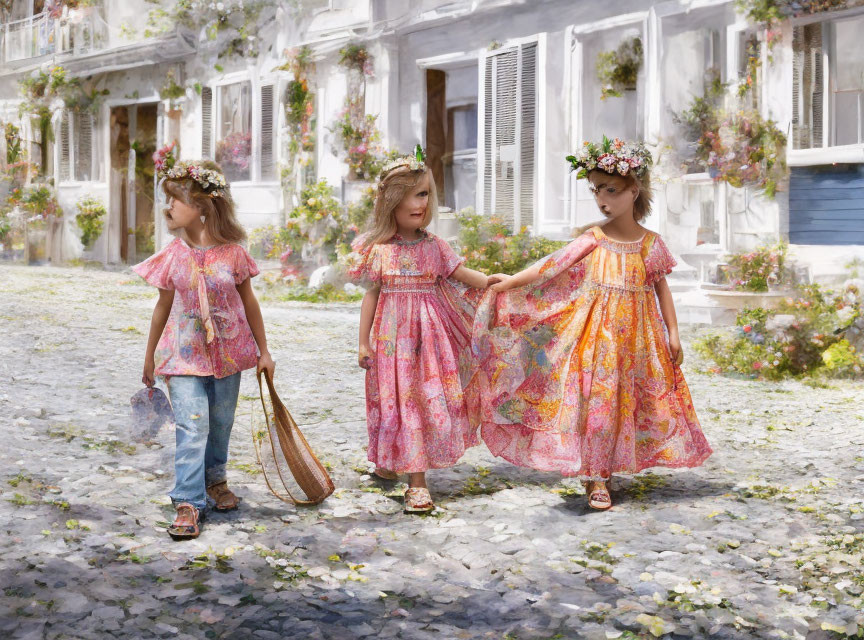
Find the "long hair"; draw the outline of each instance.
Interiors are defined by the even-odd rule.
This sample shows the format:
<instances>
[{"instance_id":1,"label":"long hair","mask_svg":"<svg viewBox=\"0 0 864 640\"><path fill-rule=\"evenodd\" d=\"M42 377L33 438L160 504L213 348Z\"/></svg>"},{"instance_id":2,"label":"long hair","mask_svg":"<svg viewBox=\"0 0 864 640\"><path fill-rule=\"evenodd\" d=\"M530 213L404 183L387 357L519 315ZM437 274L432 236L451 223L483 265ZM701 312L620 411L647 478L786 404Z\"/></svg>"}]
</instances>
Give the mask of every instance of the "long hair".
<instances>
[{"instance_id":1,"label":"long hair","mask_svg":"<svg viewBox=\"0 0 864 640\"><path fill-rule=\"evenodd\" d=\"M431 170L412 170L407 166L400 166L390 171L379 183L372 218L363 246L367 248L387 241L398 231L395 216L395 210L402 201L419 183L426 174L429 178L429 193L426 213L420 226L424 230L432 221L437 213L438 206L436 188Z\"/></svg>"},{"instance_id":2,"label":"long hair","mask_svg":"<svg viewBox=\"0 0 864 640\"><path fill-rule=\"evenodd\" d=\"M641 178L631 173L626 176L621 176L617 173L613 174L626 182L627 187L635 185L638 190L638 194L634 202L634 218L637 222L641 222L651 213L653 196L653 192L650 179L650 171L646 171ZM610 175L603 171L595 168L592 172L597 171L603 175Z\"/></svg>"},{"instance_id":3,"label":"long hair","mask_svg":"<svg viewBox=\"0 0 864 640\"><path fill-rule=\"evenodd\" d=\"M229 188L222 189L223 195L216 197L210 197L196 181L190 178L166 178L162 183L162 188L167 198L175 198L189 206L197 209L205 218L204 224L208 235L214 242L221 244L241 242L246 239L246 232L237 220L234 203ZM200 167L223 173L221 167L216 163L206 159L196 163Z\"/></svg>"}]
</instances>

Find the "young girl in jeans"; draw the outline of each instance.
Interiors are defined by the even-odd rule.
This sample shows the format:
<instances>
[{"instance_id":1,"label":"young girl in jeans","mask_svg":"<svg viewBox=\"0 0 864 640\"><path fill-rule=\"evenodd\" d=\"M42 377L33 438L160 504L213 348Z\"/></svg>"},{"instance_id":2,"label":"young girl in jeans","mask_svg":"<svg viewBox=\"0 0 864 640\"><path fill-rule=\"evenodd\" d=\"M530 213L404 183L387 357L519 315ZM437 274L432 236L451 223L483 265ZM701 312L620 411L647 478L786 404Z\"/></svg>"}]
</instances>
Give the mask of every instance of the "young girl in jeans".
<instances>
[{"instance_id":1,"label":"young girl in jeans","mask_svg":"<svg viewBox=\"0 0 864 640\"><path fill-rule=\"evenodd\" d=\"M249 279L259 273L254 261L239 243L247 235L236 219L229 188L219 166L209 160L195 163L179 163L159 172L168 202L165 212L167 227L178 236L164 249L132 269L160 291L153 315L144 362L143 383L153 387L155 374L165 376L176 423L175 484L170 496L178 514L168 531L173 539L197 538L209 498L220 512L237 508L239 500L227 487L226 472L229 439L237 403L241 371L255 367L274 372L274 363L268 351L262 316Z\"/></svg>"}]
</instances>

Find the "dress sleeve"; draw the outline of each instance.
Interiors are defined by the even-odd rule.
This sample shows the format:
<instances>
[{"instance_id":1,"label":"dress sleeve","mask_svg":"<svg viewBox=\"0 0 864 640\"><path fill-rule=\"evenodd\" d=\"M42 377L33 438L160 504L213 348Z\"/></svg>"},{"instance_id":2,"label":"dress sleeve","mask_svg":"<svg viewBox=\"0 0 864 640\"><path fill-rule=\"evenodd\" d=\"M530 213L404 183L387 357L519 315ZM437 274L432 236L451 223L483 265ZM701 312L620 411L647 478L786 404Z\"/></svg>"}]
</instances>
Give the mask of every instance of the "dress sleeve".
<instances>
[{"instance_id":1,"label":"dress sleeve","mask_svg":"<svg viewBox=\"0 0 864 640\"><path fill-rule=\"evenodd\" d=\"M439 275L446 278L452 275L454 271L466 261L465 257L458 256L447 241L436 236L434 237L439 249L440 258Z\"/></svg>"},{"instance_id":2,"label":"dress sleeve","mask_svg":"<svg viewBox=\"0 0 864 640\"><path fill-rule=\"evenodd\" d=\"M597 240L593 233L588 231L557 251L538 261L540 277L535 286L542 285L563 272L568 270L575 269L574 275L578 275L579 282L584 276L584 265L582 261L597 247Z\"/></svg>"},{"instance_id":3,"label":"dress sleeve","mask_svg":"<svg viewBox=\"0 0 864 640\"><path fill-rule=\"evenodd\" d=\"M160 289L172 290L176 289L173 283L173 271L176 263L175 254L176 248L173 242L160 251L144 261L132 267L133 271L144 279L149 284Z\"/></svg>"},{"instance_id":4,"label":"dress sleeve","mask_svg":"<svg viewBox=\"0 0 864 640\"><path fill-rule=\"evenodd\" d=\"M654 235L652 244L648 249L647 254L644 259L646 274L646 283L652 285L670 273L673 267L677 264L663 241L659 235Z\"/></svg>"},{"instance_id":5,"label":"dress sleeve","mask_svg":"<svg viewBox=\"0 0 864 640\"><path fill-rule=\"evenodd\" d=\"M360 284L367 284L381 281L381 272L380 257L378 251L376 251L375 246L364 246L365 241L368 236L365 234L356 238L352 243L352 251L346 258L347 275L351 281Z\"/></svg>"},{"instance_id":6,"label":"dress sleeve","mask_svg":"<svg viewBox=\"0 0 864 640\"><path fill-rule=\"evenodd\" d=\"M239 285L247 279L258 275L260 272L254 260L245 248L238 244L234 254L234 263L233 272L235 284Z\"/></svg>"}]
</instances>

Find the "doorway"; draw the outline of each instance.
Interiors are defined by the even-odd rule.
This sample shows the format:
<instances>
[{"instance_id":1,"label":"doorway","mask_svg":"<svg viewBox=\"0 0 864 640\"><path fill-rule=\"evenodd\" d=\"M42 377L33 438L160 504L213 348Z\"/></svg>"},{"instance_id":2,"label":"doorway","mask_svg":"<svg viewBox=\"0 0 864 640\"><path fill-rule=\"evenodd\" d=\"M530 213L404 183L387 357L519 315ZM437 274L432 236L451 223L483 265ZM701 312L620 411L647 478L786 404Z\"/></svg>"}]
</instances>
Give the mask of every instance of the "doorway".
<instances>
[{"instance_id":1,"label":"doorway","mask_svg":"<svg viewBox=\"0 0 864 640\"><path fill-rule=\"evenodd\" d=\"M116 218L113 241L119 248L119 260L124 263L136 263L152 255L155 250L155 172L152 156L156 149L157 137L158 103L124 105L112 107L110 116L111 158L111 189L112 213Z\"/></svg>"},{"instance_id":2,"label":"doorway","mask_svg":"<svg viewBox=\"0 0 864 640\"><path fill-rule=\"evenodd\" d=\"M478 68L475 60L451 65L444 69L426 69L426 142L427 164L433 173L438 193L439 205L456 211L475 205L477 174L476 160L477 154L477 126L478 110L477 76Z\"/></svg>"}]
</instances>

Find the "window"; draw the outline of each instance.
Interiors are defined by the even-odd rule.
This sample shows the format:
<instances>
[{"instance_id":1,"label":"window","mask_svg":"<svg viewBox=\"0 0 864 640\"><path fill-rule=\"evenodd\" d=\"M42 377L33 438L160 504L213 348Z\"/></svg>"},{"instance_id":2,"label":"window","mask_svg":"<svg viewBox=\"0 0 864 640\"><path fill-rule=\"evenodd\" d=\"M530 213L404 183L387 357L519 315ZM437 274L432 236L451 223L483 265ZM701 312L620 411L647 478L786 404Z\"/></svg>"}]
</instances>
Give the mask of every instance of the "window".
<instances>
[{"instance_id":1,"label":"window","mask_svg":"<svg viewBox=\"0 0 864 640\"><path fill-rule=\"evenodd\" d=\"M484 75L482 86L484 92L483 175L482 209L483 213L496 214L515 229L527 224L533 224L535 184L535 146L537 115L537 101L536 80L538 45L534 42L498 50L486 56L483 62Z\"/></svg>"},{"instance_id":2,"label":"window","mask_svg":"<svg viewBox=\"0 0 864 640\"><path fill-rule=\"evenodd\" d=\"M252 179L251 171L252 149L251 141L252 135L252 119L251 88L249 82L242 82L219 87L218 100L218 123L215 161L220 164L228 181L247 181Z\"/></svg>"},{"instance_id":3,"label":"window","mask_svg":"<svg viewBox=\"0 0 864 640\"><path fill-rule=\"evenodd\" d=\"M834 65L833 83L834 91L833 101L834 123L833 132L835 145L858 144L864 142L862 134L862 112L864 112L864 40L860 37L864 29L864 15L835 23L833 33L833 60L843 63Z\"/></svg>"},{"instance_id":4,"label":"window","mask_svg":"<svg viewBox=\"0 0 864 640\"><path fill-rule=\"evenodd\" d=\"M852 18L795 27L793 35L793 149L805 149L858 144L864 143L864 52L864 41L860 36L864 28L864 14Z\"/></svg>"}]
</instances>

